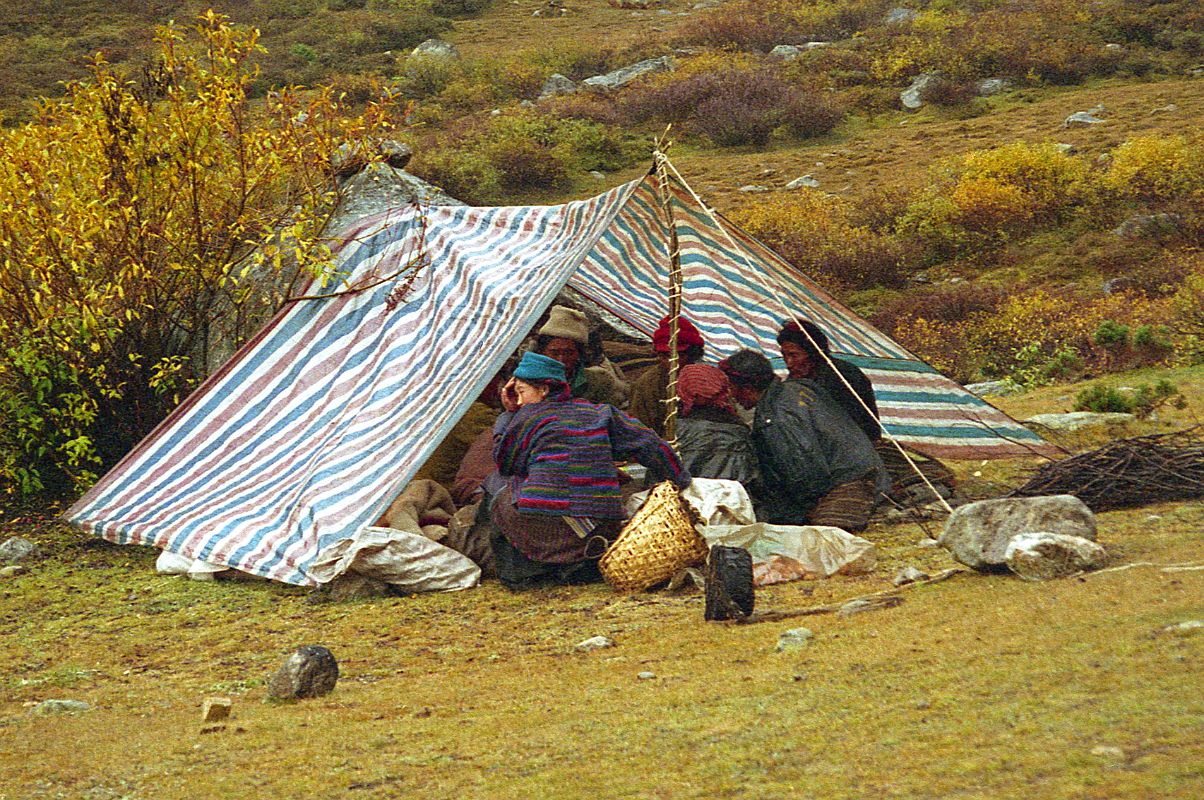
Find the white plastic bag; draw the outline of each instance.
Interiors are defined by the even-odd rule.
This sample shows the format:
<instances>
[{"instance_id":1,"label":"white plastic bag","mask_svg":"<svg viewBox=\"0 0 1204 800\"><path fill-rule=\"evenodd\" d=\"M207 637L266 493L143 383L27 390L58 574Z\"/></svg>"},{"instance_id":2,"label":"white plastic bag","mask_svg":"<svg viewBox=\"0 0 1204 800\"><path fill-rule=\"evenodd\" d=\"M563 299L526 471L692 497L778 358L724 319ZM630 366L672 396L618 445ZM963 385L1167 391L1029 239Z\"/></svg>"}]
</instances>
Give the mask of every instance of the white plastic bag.
<instances>
[{"instance_id":1,"label":"white plastic bag","mask_svg":"<svg viewBox=\"0 0 1204 800\"><path fill-rule=\"evenodd\" d=\"M340 540L322 551L310 568L309 574L320 583L327 583L345 572L353 572L397 586L407 592L447 591L471 588L479 583L481 569L467 557L418 533L379 527L367 527L352 537Z\"/></svg>"},{"instance_id":2,"label":"white plastic bag","mask_svg":"<svg viewBox=\"0 0 1204 800\"><path fill-rule=\"evenodd\" d=\"M871 542L838 528L825 526L792 526L758 523L744 526L708 526L701 531L709 546L719 544L747 549L753 559L754 585L766 585L809 577L829 577L835 574L863 574L872 570L876 563L876 548Z\"/></svg>"},{"instance_id":3,"label":"white plastic bag","mask_svg":"<svg viewBox=\"0 0 1204 800\"><path fill-rule=\"evenodd\" d=\"M732 480L701 478L694 478L689 486L681 492L682 498L699 514L705 526L724 525L748 525L757 522L750 497L742 484Z\"/></svg>"}]
</instances>

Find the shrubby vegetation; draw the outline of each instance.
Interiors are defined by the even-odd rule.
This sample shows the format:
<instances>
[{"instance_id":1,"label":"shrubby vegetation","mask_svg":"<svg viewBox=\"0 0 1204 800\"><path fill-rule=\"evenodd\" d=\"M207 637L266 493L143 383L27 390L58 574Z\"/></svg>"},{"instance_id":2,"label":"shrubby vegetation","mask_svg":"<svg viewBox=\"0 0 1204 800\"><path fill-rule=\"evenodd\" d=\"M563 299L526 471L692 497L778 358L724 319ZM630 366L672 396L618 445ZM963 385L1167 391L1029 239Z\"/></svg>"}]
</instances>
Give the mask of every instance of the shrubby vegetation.
<instances>
[{"instance_id":1,"label":"shrubby vegetation","mask_svg":"<svg viewBox=\"0 0 1204 800\"><path fill-rule=\"evenodd\" d=\"M158 31L158 59L138 77L126 77L102 58L94 62L89 79L70 84L65 99L43 103L34 121L0 134L0 413L0 494L64 493L87 485L151 429L204 374L203 354L218 330L237 338L264 298L250 292L248 278L269 274L287 261L312 272L324 270L328 254L319 236L336 196L328 158L339 145L390 129L394 115L389 103L372 104L360 115L349 114L329 88L301 96L289 90L272 95L253 111L248 98L259 48L256 32L232 28L224 18L209 12L191 32L171 25Z\"/></svg>"},{"instance_id":2,"label":"shrubby vegetation","mask_svg":"<svg viewBox=\"0 0 1204 800\"><path fill-rule=\"evenodd\" d=\"M509 193L543 189L564 188L573 173L591 170L614 170L624 167L645 156L645 151L612 127L581 119L561 118L526 109L516 109L435 139L420 149L411 168L414 172L439 185L456 197L472 204L496 203Z\"/></svg>"}]
</instances>

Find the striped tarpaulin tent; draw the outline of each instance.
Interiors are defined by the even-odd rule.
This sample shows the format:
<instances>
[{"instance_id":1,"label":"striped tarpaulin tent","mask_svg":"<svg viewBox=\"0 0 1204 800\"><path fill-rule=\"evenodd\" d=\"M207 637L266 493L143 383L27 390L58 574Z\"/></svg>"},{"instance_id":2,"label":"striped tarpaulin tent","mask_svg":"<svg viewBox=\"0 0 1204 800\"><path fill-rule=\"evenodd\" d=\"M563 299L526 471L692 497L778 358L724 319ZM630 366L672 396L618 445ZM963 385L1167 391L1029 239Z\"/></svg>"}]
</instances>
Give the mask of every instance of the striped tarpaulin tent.
<instances>
[{"instance_id":1,"label":"striped tarpaulin tent","mask_svg":"<svg viewBox=\"0 0 1204 800\"><path fill-rule=\"evenodd\" d=\"M414 207L365 218L339 237L333 275L292 301L67 512L66 519L116 543L144 544L293 584L315 585L308 568L323 549L373 523L452 428L566 283L648 335L666 309L668 217L657 195L656 177L650 175L590 199L549 207ZM775 309L774 291L798 314L815 320L829 332L834 348L865 368L875 384L884 425L901 440L930 455L983 458L1018 455L1043 444L1039 438L930 368L843 307L764 247L731 225L721 225L675 180L670 187L684 275L684 310L708 338L708 356L717 359L749 346L777 355L774 335L785 312Z\"/></svg>"}]
</instances>

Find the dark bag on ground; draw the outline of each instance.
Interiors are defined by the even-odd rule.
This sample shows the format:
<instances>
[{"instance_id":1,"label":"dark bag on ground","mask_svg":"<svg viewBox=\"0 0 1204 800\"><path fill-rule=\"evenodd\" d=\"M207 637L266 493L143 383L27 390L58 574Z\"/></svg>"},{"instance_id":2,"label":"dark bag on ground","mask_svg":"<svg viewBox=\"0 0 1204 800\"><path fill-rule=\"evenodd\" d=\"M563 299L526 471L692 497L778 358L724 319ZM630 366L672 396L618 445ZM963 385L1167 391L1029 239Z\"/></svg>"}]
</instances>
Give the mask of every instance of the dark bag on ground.
<instances>
[{"instance_id":1,"label":"dark bag on ground","mask_svg":"<svg viewBox=\"0 0 1204 800\"><path fill-rule=\"evenodd\" d=\"M752 614L755 602L751 554L746 549L721 545L711 547L704 574L705 582L705 619L717 621L747 617Z\"/></svg>"}]
</instances>

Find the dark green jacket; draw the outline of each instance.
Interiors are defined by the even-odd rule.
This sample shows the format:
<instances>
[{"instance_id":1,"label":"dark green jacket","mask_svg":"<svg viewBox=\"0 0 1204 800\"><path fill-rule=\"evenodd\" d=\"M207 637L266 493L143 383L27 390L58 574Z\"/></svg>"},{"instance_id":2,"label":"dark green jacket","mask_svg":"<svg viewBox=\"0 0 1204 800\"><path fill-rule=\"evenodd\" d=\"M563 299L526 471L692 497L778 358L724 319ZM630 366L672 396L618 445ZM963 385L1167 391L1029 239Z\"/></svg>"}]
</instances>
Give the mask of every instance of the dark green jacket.
<instances>
[{"instance_id":1,"label":"dark green jacket","mask_svg":"<svg viewBox=\"0 0 1204 800\"><path fill-rule=\"evenodd\" d=\"M755 407L752 434L753 444L759 459L765 491L775 499L775 504L806 509L837 486L872 475L884 475L881 460L866 435L831 396L810 379L783 381L774 380Z\"/></svg>"}]
</instances>

